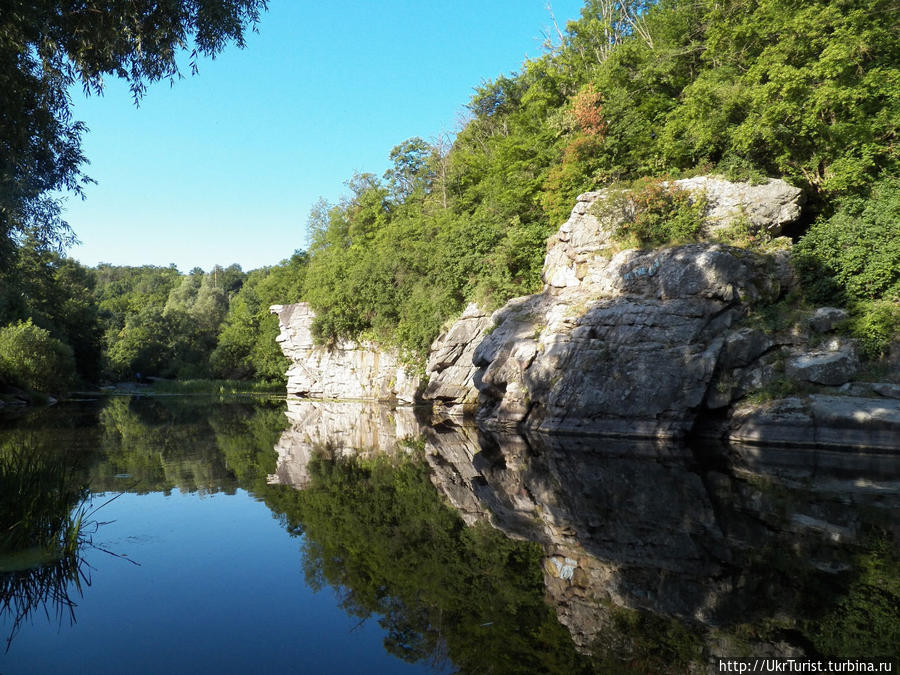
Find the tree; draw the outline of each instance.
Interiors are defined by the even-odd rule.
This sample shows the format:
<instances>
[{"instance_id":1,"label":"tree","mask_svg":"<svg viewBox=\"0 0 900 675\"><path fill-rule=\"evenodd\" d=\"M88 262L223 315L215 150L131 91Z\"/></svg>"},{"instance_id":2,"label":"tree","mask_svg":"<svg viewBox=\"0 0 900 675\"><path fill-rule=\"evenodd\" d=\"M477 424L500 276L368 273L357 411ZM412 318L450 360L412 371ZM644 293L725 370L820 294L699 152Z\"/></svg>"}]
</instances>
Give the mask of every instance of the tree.
<instances>
[{"instance_id":1,"label":"tree","mask_svg":"<svg viewBox=\"0 0 900 675\"><path fill-rule=\"evenodd\" d=\"M430 145L418 136L405 141L391 150L389 157L393 163L393 167L385 172L384 177L388 182L392 196L396 202L401 203L410 199L414 194L419 193L423 196L427 192L434 177L429 161L433 150Z\"/></svg>"},{"instance_id":2,"label":"tree","mask_svg":"<svg viewBox=\"0 0 900 675\"><path fill-rule=\"evenodd\" d=\"M89 178L81 171L85 160L80 143L85 126L72 118L70 87L80 83L86 92L102 93L105 76L113 75L128 82L136 103L151 82L181 77L177 60L180 50L191 49L189 67L196 72L198 57L218 54L229 41L243 47L245 30L255 28L267 0L111 0L103 3L83 0L6 1L0 14L0 212L0 266L8 265L8 256L18 237L28 233L49 245L62 247L73 240L72 233L60 216L59 199L50 195L56 190L80 193Z\"/></svg>"}]
</instances>

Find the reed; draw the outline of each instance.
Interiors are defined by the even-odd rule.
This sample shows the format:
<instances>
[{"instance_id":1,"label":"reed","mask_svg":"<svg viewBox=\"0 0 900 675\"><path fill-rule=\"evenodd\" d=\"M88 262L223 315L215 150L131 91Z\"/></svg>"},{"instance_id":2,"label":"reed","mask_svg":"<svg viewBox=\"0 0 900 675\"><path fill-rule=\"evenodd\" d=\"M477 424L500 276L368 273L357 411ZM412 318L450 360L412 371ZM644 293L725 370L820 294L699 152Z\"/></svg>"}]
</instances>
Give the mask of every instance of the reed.
<instances>
[{"instance_id":1,"label":"reed","mask_svg":"<svg viewBox=\"0 0 900 675\"><path fill-rule=\"evenodd\" d=\"M36 549L43 550L48 557L61 556L76 545L84 513L82 507L88 495L87 487L77 475L73 462L45 449L31 436L26 434L8 440L0 446L0 554Z\"/></svg>"}]
</instances>

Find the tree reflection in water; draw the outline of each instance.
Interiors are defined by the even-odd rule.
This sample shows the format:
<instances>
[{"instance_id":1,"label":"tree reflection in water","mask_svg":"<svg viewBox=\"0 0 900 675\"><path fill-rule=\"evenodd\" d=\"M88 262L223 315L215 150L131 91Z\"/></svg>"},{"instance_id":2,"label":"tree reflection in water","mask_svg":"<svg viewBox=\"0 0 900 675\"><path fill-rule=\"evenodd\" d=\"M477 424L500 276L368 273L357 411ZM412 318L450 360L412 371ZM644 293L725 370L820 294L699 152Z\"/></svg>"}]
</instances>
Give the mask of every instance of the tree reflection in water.
<instances>
[{"instance_id":1,"label":"tree reflection in water","mask_svg":"<svg viewBox=\"0 0 900 675\"><path fill-rule=\"evenodd\" d=\"M485 523L468 528L455 510L447 506L433 487L420 445L411 444L368 458L338 455L333 447L319 446L308 466L310 481L304 490L274 486L265 499L269 507L280 514L288 530L304 537L304 570L308 584L318 589L327 584L338 590L344 610L364 620L374 616L387 631L386 649L404 660L429 663L437 670L445 670L450 663L463 672L590 672L590 660L577 652L571 639L545 601L540 565L540 548L534 544L510 539Z\"/></svg>"},{"instance_id":2,"label":"tree reflection in water","mask_svg":"<svg viewBox=\"0 0 900 675\"><path fill-rule=\"evenodd\" d=\"M738 448L706 454L683 447L570 437L487 433L450 423L433 425L410 410L362 404L290 401L288 429L282 402L117 398L90 408L90 413L64 407L0 432L0 513L4 553L0 558L0 609L14 629L40 612L57 621L74 620L74 604L91 578L81 555L91 540L82 522L75 539L64 533L77 518L88 483L94 493L187 491L208 494L247 490L270 507L291 534L303 537L303 572L312 587L333 586L348 614L383 625L386 650L408 661L466 672L703 672L712 657L748 654L842 657L892 655L900 641L900 558L897 554L900 456L869 458L857 455ZM61 469L72 482L51 487ZM82 543L62 555L69 540ZM55 449L42 460L39 446Z\"/></svg>"}]
</instances>

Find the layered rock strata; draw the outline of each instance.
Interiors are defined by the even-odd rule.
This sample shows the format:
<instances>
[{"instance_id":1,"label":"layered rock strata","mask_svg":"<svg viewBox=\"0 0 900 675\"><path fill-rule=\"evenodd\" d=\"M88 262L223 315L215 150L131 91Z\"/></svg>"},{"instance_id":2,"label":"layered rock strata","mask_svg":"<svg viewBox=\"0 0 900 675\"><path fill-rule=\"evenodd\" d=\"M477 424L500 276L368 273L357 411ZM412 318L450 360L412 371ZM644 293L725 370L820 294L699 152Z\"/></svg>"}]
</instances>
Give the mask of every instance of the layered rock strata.
<instances>
[{"instance_id":1,"label":"layered rock strata","mask_svg":"<svg viewBox=\"0 0 900 675\"><path fill-rule=\"evenodd\" d=\"M542 294L514 300L493 315L495 327L474 352L474 365L483 369L477 381L482 397L480 420L503 425L524 423L526 427L547 430L585 431L638 436L675 436L690 430L702 405L722 355L729 330L740 316L746 301L774 299L780 292L771 261L741 249L713 244L696 244L647 252L627 250L587 269L587 280L576 286L545 290Z\"/></svg>"},{"instance_id":2,"label":"layered rock strata","mask_svg":"<svg viewBox=\"0 0 900 675\"><path fill-rule=\"evenodd\" d=\"M281 332L277 339L283 352L292 362L287 374L287 391L289 395L305 398L332 399L398 400L413 403L422 384L419 377L410 374L395 351L382 348L373 343L341 340L332 345L317 345L313 339L312 326L315 314L306 302L286 305L274 305L269 310L278 316Z\"/></svg>"},{"instance_id":3,"label":"layered rock strata","mask_svg":"<svg viewBox=\"0 0 900 675\"><path fill-rule=\"evenodd\" d=\"M423 397L445 407L452 413L464 413L478 403L478 391L475 379L477 370L473 363L473 356L485 334L492 324L491 314L482 310L474 303L470 303L458 320L432 343L426 368L429 378Z\"/></svg>"},{"instance_id":4,"label":"layered rock strata","mask_svg":"<svg viewBox=\"0 0 900 675\"><path fill-rule=\"evenodd\" d=\"M435 343L435 349L461 356L455 361L446 357L430 362L430 382L439 384L443 404L453 404L452 391L459 389L458 401L479 399L478 421L492 427L514 426L545 431L587 432L636 437L682 436L710 416L730 420L705 430L747 442L900 448L900 404L886 396L862 392L852 380L860 366L854 343L833 333L848 316L841 309L821 308L779 330L759 330L748 314L788 293L797 283L787 249L766 255L712 242L647 251L618 249L612 235L619 222L606 206L610 190L580 194L568 221L549 240L543 271L544 289L540 294L515 299L476 326L474 309ZM801 213L802 193L782 181L772 180L757 186L701 176L675 183L706 198L706 232L722 231L739 221L774 237ZM749 393L778 385L826 390L821 394L770 406L739 405ZM791 416L778 411L799 406L805 412ZM838 401L828 399L829 391L853 399ZM471 352L472 364L460 362ZM474 335L467 344L461 336Z\"/></svg>"}]
</instances>

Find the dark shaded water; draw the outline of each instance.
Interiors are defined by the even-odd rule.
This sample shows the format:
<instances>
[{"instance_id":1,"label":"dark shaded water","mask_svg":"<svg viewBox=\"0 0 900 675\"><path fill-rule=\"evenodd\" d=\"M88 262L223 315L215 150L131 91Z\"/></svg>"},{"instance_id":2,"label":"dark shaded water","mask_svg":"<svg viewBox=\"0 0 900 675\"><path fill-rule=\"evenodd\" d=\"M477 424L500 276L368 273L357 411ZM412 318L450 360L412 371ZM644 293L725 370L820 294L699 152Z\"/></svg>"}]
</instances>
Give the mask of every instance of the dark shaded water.
<instances>
[{"instance_id":1,"label":"dark shaded water","mask_svg":"<svg viewBox=\"0 0 900 675\"><path fill-rule=\"evenodd\" d=\"M846 657L896 656L900 635L900 456L742 448L718 449L580 438L492 434L449 423L427 424L412 410L346 403L262 401L170 397L69 403L1 422L0 466L43 477L11 484L13 470L0 471L3 530L34 529L34 541L0 539L0 672L407 672L707 672L714 656L760 655ZM60 518L38 518L37 513L84 513L77 539L54 535ZM47 489L47 467L59 467L72 490ZM28 490L59 495L53 500L29 498ZM43 463L23 463L23 456L44 458Z\"/></svg>"}]
</instances>

